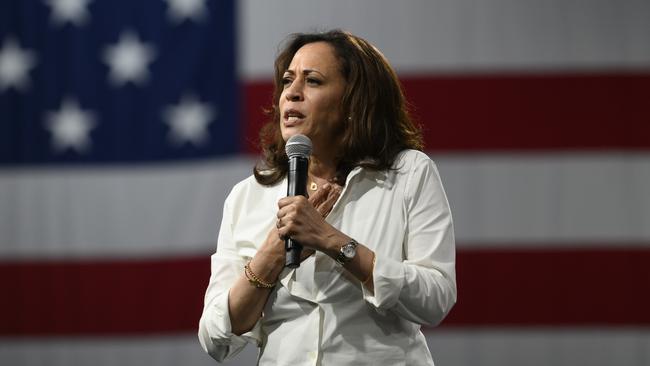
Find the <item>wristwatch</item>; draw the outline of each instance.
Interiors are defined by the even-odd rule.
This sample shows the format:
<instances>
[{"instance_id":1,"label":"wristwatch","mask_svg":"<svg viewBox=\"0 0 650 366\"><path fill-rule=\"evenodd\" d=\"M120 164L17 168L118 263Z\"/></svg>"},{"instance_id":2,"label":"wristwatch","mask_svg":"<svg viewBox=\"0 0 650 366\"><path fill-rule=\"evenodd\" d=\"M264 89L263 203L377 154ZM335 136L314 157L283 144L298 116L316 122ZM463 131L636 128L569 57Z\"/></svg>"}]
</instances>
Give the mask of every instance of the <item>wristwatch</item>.
<instances>
[{"instance_id":1,"label":"wristwatch","mask_svg":"<svg viewBox=\"0 0 650 366\"><path fill-rule=\"evenodd\" d=\"M358 243L356 240L352 239L341 247L337 257L336 257L335 261L341 265L350 262L354 258L356 254L356 250Z\"/></svg>"}]
</instances>

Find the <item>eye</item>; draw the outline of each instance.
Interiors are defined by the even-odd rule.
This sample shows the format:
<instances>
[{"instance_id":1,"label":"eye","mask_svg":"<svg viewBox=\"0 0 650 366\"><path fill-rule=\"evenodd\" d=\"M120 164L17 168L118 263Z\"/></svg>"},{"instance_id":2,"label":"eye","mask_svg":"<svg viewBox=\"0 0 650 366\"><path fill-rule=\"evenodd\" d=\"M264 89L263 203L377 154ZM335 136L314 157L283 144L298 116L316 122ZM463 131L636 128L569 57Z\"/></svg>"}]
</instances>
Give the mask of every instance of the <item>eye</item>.
<instances>
[{"instance_id":1,"label":"eye","mask_svg":"<svg viewBox=\"0 0 650 366\"><path fill-rule=\"evenodd\" d=\"M285 87L286 87L291 84L292 80L291 78L287 77L283 77L281 81L282 85Z\"/></svg>"},{"instance_id":2,"label":"eye","mask_svg":"<svg viewBox=\"0 0 650 366\"><path fill-rule=\"evenodd\" d=\"M320 85L321 83L322 82L318 79L311 77L310 77L306 79L306 80L308 84L316 85Z\"/></svg>"}]
</instances>

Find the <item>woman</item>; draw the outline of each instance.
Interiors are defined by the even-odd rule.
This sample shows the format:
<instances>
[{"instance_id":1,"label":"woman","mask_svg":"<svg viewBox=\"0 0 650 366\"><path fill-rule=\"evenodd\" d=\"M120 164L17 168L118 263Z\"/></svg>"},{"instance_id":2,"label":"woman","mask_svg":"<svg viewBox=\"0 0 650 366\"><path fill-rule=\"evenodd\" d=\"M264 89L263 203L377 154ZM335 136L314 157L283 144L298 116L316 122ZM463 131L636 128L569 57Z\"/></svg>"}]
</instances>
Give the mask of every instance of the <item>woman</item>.
<instances>
[{"instance_id":1,"label":"woman","mask_svg":"<svg viewBox=\"0 0 650 366\"><path fill-rule=\"evenodd\" d=\"M332 31L325 33L294 35L275 61L275 90L271 122L261 131L264 162L255 168L254 175L236 185L226 200L216 253L212 257L212 270L198 335L203 348L215 359L222 360L237 353L248 342L254 342L260 349L258 364L266 365L433 365L432 359L420 327L440 323L456 301L455 250L451 213L434 163L422 152L421 133L408 117L402 92L396 75L382 54L365 40L342 31ZM309 197L286 197L287 156L284 151L285 142L296 133L308 136L313 144L308 180ZM291 237L305 246L300 267L296 269L284 268L284 237Z\"/></svg>"}]
</instances>

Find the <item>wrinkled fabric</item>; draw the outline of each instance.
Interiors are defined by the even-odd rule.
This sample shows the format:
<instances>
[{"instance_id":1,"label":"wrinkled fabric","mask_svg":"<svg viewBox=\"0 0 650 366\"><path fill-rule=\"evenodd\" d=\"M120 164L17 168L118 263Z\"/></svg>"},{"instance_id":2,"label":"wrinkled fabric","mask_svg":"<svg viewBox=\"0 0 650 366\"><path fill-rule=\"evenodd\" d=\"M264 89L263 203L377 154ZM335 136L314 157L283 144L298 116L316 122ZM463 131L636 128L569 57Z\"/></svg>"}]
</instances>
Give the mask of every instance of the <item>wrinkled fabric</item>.
<instances>
[{"instance_id":1,"label":"wrinkled fabric","mask_svg":"<svg viewBox=\"0 0 650 366\"><path fill-rule=\"evenodd\" d=\"M428 156L418 151L406 150L398 155L392 169L383 171L356 168L348 175L345 187L326 220L335 227L375 252L376 260L373 272L374 292L368 290L352 275L325 254L318 252L307 259L296 269L284 269L265 306L263 316L249 333L239 336L232 334L228 308L228 289L243 272L244 264L253 257L276 221L277 201L286 195L286 180L272 187L260 186L252 176L237 184L226 199L216 252L211 259L211 276L205 297L205 304L199 326L199 339L204 350L219 361L235 356L248 342L260 347L258 363L264 365L434 365L420 327L436 325L445 317L456 301L455 245L451 213L436 166Z\"/></svg>"}]
</instances>

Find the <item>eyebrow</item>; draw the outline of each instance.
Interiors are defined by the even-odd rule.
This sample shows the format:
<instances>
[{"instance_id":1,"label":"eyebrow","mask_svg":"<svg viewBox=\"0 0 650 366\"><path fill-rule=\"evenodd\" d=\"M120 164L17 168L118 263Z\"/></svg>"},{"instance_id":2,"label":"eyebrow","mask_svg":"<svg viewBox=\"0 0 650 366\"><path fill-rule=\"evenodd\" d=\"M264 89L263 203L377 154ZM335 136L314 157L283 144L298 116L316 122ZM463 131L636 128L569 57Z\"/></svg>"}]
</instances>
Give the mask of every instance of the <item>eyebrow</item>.
<instances>
[{"instance_id":1,"label":"eyebrow","mask_svg":"<svg viewBox=\"0 0 650 366\"><path fill-rule=\"evenodd\" d=\"M302 75L307 75L311 73L315 73L319 74L324 77L326 76L321 72L313 69L304 69L302 73L304 74ZM285 74L288 73L292 75L295 75L295 72L292 70L287 69L286 71L285 69Z\"/></svg>"}]
</instances>

